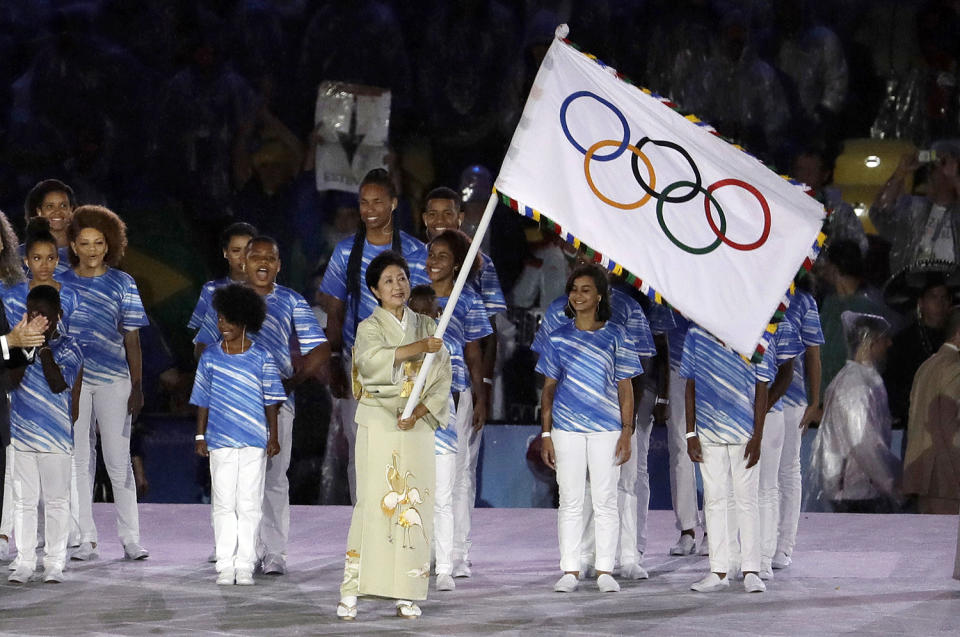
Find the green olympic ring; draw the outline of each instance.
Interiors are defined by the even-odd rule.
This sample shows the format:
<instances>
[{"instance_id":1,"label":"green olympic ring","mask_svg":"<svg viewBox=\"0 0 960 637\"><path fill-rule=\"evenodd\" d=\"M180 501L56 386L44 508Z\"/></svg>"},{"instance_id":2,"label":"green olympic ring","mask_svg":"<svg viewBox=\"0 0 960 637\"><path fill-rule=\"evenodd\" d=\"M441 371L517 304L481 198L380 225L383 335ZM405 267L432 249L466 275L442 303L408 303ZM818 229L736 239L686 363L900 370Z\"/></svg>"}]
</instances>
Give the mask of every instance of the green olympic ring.
<instances>
[{"instance_id":1,"label":"green olympic ring","mask_svg":"<svg viewBox=\"0 0 960 637\"><path fill-rule=\"evenodd\" d=\"M695 183L688 181L677 181L666 187L660 194L657 200L657 220L663 232L672 243L685 252L696 255L708 254L716 249L723 243L721 238L725 235L726 225L725 215L719 203L710 191ZM691 188L691 192L699 191L705 195L713 205L719 215L720 221L719 233L715 241L707 246L700 248L690 246L677 239L667 227L663 214L663 207L669 193L676 189L683 187Z\"/></svg>"}]
</instances>

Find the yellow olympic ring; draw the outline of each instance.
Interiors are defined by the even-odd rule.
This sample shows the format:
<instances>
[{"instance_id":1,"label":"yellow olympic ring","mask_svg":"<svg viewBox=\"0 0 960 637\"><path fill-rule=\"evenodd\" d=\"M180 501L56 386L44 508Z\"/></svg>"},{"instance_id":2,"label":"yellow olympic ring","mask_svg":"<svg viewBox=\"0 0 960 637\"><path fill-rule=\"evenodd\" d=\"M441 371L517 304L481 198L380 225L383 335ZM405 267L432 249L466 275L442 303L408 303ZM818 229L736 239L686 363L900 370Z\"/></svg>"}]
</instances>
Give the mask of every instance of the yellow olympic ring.
<instances>
[{"instance_id":1,"label":"yellow olympic ring","mask_svg":"<svg viewBox=\"0 0 960 637\"><path fill-rule=\"evenodd\" d=\"M600 192L593 182L590 170L590 162L595 152L601 148L610 147L621 147L622 141L603 140L595 143L586 151L584 158L584 169L587 182L593 193L606 204L622 210L631 210L641 207L651 199L650 192L634 203L624 204L610 199ZM656 187L656 178L652 164L648 157L634 145L628 144L627 149L637 156L644 164L648 171L651 191Z\"/></svg>"}]
</instances>

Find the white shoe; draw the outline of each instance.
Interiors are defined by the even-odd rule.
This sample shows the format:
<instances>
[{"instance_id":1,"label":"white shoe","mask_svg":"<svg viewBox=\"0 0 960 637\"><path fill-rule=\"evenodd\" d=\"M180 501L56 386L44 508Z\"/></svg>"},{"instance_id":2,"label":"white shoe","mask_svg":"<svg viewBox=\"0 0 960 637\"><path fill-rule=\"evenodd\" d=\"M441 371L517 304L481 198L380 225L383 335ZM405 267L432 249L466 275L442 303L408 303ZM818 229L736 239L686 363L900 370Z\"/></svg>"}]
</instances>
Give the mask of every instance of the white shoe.
<instances>
[{"instance_id":1,"label":"white shoe","mask_svg":"<svg viewBox=\"0 0 960 637\"><path fill-rule=\"evenodd\" d=\"M452 575L455 578L468 578L472 576L471 563L467 560L456 561L454 565Z\"/></svg>"},{"instance_id":2,"label":"white shoe","mask_svg":"<svg viewBox=\"0 0 960 637\"><path fill-rule=\"evenodd\" d=\"M577 577L571 573L565 573L555 584L553 588L555 592L566 593L570 593L576 591L579 583Z\"/></svg>"},{"instance_id":3,"label":"white shoe","mask_svg":"<svg viewBox=\"0 0 960 637\"><path fill-rule=\"evenodd\" d=\"M677 544L670 548L669 555L678 556L692 555L695 550L695 538L686 534L682 534Z\"/></svg>"},{"instance_id":4,"label":"white shoe","mask_svg":"<svg viewBox=\"0 0 960 637\"><path fill-rule=\"evenodd\" d=\"M791 557L782 551L777 551L772 560L772 569L776 570L788 568L792 563Z\"/></svg>"},{"instance_id":5,"label":"white shoe","mask_svg":"<svg viewBox=\"0 0 960 637\"><path fill-rule=\"evenodd\" d=\"M597 587L602 592L618 592L621 590L619 585L615 579L610 574L604 573L597 578Z\"/></svg>"},{"instance_id":6,"label":"white shoe","mask_svg":"<svg viewBox=\"0 0 960 637\"><path fill-rule=\"evenodd\" d=\"M709 546L706 532L701 539L697 547L697 554L700 556L709 556Z\"/></svg>"},{"instance_id":7,"label":"white shoe","mask_svg":"<svg viewBox=\"0 0 960 637\"><path fill-rule=\"evenodd\" d=\"M237 570L235 576L235 581L236 585L243 586L251 586L255 584L252 573L252 571L246 570Z\"/></svg>"},{"instance_id":8,"label":"white shoe","mask_svg":"<svg viewBox=\"0 0 960 637\"><path fill-rule=\"evenodd\" d=\"M62 583L64 579L62 568L54 567L44 569L42 576L42 581L46 583Z\"/></svg>"},{"instance_id":9,"label":"white shoe","mask_svg":"<svg viewBox=\"0 0 960 637\"><path fill-rule=\"evenodd\" d=\"M715 573L710 572L707 576L691 585L691 590L706 593L720 591L729 587L729 578L721 578Z\"/></svg>"},{"instance_id":10,"label":"white shoe","mask_svg":"<svg viewBox=\"0 0 960 637\"><path fill-rule=\"evenodd\" d=\"M436 580L436 590L441 591L453 591L456 587L453 577L449 574L438 574Z\"/></svg>"},{"instance_id":11,"label":"white shoe","mask_svg":"<svg viewBox=\"0 0 960 637\"><path fill-rule=\"evenodd\" d=\"M357 596L349 596L341 599L337 606L337 617L342 620L349 621L356 619L357 615Z\"/></svg>"},{"instance_id":12,"label":"white shoe","mask_svg":"<svg viewBox=\"0 0 960 637\"><path fill-rule=\"evenodd\" d=\"M136 542L132 542L124 545L124 555L126 560L142 560L149 557L149 552L138 543Z\"/></svg>"},{"instance_id":13,"label":"white shoe","mask_svg":"<svg viewBox=\"0 0 960 637\"><path fill-rule=\"evenodd\" d=\"M274 554L269 554L264 557L261 568L264 574L275 575L284 575L286 572L286 567L285 560L282 556Z\"/></svg>"},{"instance_id":14,"label":"white shoe","mask_svg":"<svg viewBox=\"0 0 960 637\"><path fill-rule=\"evenodd\" d=\"M5 538L0 538L0 561L7 561L9 558L9 540Z\"/></svg>"},{"instance_id":15,"label":"white shoe","mask_svg":"<svg viewBox=\"0 0 960 637\"><path fill-rule=\"evenodd\" d=\"M398 600L396 603L396 616L407 619L414 619L418 618L422 615L422 611L418 605L412 601Z\"/></svg>"},{"instance_id":16,"label":"white shoe","mask_svg":"<svg viewBox=\"0 0 960 637\"><path fill-rule=\"evenodd\" d=\"M18 566L18 568L9 575L8 580L11 583L23 584L30 580L34 576L35 569L25 566Z\"/></svg>"},{"instance_id":17,"label":"white shoe","mask_svg":"<svg viewBox=\"0 0 960 637\"><path fill-rule=\"evenodd\" d=\"M99 555L97 549L92 542L83 542L73 553L71 556L71 560L84 561L97 559Z\"/></svg>"},{"instance_id":18,"label":"white shoe","mask_svg":"<svg viewBox=\"0 0 960 637\"><path fill-rule=\"evenodd\" d=\"M232 568L224 568L218 575L216 580L216 584L222 586L229 586L234 585L235 581L235 570Z\"/></svg>"},{"instance_id":19,"label":"white shoe","mask_svg":"<svg viewBox=\"0 0 960 637\"><path fill-rule=\"evenodd\" d=\"M621 577L625 579L635 580L648 579L650 574L639 564L626 564L621 567L620 572Z\"/></svg>"},{"instance_id":20,"label":"white shoe","mask_svg":"<svg viewBox=\"0 0 960 637\"><path fill-rule=\"evenodd\" d=\"M754 573L747 573L744 579L744 590L749 593L762 592L766 592L766 585L758 575Z\"/></svg>"},{"instance_id":21,"label":"white shoe","mask_svg":"<svg viewBox=\"0 0 960 637\"><path fill-rule=\"evenodd\" d=\"M766 581L774 579L774 574L770 563L762 563L761 568L759 572L759 576L761 580Z\"/></svg>"}]
</instances>

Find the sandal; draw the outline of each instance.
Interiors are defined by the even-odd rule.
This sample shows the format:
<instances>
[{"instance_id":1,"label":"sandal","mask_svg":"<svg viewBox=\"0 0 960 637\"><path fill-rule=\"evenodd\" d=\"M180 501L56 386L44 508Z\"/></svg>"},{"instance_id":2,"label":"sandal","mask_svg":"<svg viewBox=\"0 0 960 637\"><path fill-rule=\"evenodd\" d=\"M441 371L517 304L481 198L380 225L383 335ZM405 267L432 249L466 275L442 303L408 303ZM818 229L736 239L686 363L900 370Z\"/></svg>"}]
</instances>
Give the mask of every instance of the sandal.
<instances>
[{"instance_id":1,"label":"sandal","mask_svg":"<svg viewBox=\"0 0 960 637\"><path fill-rule=\"evenodd\" d=\"M337 604L337 617L342 620L349 621L356 619L357 615L357 604L348 605L342 601Z\"/></svg>"},{"instance_id":2,"label":"sandal","mask_svg":"<svg viewBox=\"0 0 960 637\"><path fill-rule=\"evenodd\" d=\"M396 613L397 617L409 619L414 619L418 618L422 615L422 611L418 605L411 601L406 601L402 602L398 602L396 606Z\"/></svg>"}]
</instances>

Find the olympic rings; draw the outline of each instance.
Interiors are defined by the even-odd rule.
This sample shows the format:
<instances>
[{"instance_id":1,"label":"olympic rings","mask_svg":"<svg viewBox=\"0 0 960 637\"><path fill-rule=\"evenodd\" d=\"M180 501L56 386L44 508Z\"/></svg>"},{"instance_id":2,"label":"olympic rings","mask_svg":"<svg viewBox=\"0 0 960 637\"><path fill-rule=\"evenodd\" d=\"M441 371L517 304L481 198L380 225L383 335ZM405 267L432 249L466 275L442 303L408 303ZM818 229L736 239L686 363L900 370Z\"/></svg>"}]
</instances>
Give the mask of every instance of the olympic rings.
<instances>
[{"instance_id":1,"label":"olympic rings","mask_svg":"<svg viewBox=\"0 0 960 637\"><path fill-rule=\"evenodd\" d=\"M631 210L641 207L649 201L652 195L648 193L639 200L630 204L624 204L608 198L596 188L590 170L590 162L596 150L610 146L618 146L619 142L612 140L605 140L593 144L586 152L584 159L584 170L587 182L593 193L602 201L613 207L623 210ZM635 145L628 144L627 149L633 153L632 160L635 164L638 157L643 161L648 171L651 183L655 186L656 178L652 164L647 156L640 151Z\"/></svg>"},{"instance_id":2,"label":"olympic rings","mask_svg":"<svg viewBox=\"0 0 960 637\"><path fill-rule=\"evenodd\" d=\"M739 179L729 178L718 180L705 189L699 169L689 152L679 144L666 140L657 140L643 135L634 145L630 143L630 126L624 114L610 101L592 92L583 90L572 93L565 98L559 110L560 123L564 136L575 149L584 156L584 173L587 184L594 195L604 203L619 210L632 210L640 208L653 198L657 200L656 211L658 224L666 237L680 249L690 254L701 255L711 253L723 244L740 251L752 251L764 245L769 237L771 229L771 212L765 197L757 188ZM582 97L589 97L606 107L619 119L623 130L623 140L605 139L594 143L587 149L574 139L567 124L567 110L571 103ZM753 195L760 205L763 215L763 225L759 238L751 243L737 243L726 236L727 220L724 212L714 195L714 191L727 186L738 186ZM663 209L665 203L681 204L692 200L699 194L704 194L704 210L709 227L716 237L715 241L704 247L696 247L685 244L670 231L665 221ZM601 193L592 179L590 160L611 161L619 158L626 151L630 151L631 168L636 181L646 194L637 201L630 203L618 202ZM656 174L651 160L642 150L647 143L679 153L689 165L693 175L693 181L679 180L668 185L661 191L656 191ZM641 160L647 170L649 183L641 174L639 164ZM686 187L690 192L671 196L672 191ZM599 149L616 147L606 154L596 154ZM713 218L714 208L720 219L719 228Z\"/></svg>"},{"instance_id":3,"label":"olympic rings","mask_svg":"<svg viewBox=\"0 0 960 637\"><path fill-rule=\"evenodd\" d=\"M771 227L771 212L765 199L755 187L743 181L731 178L716 182L707 188L708 195L704 200L704 207L708 223L711 229L721 241L732 248L743 251L750 251L758 248L765 243L769 235ZM759 239L752 243L748 244L737 243L727 238L723 229L718 230L714 223L710 209L710 204L712 200L716 206L715 200L710 195L716 190L725 186L739 186L751 193L759 201L764 217L764 225ZM721 212L721 225L726 221ZM721 210L718 205L718 213Z\"/></svg>"},{"instance_id":4,"label":"olympic rings","mask_svg":"<svg viewBox=\"0 0 960 637\"><path fill-rule=\"evenodd\" d=\"M567 126L566 113L568 106L576 99L582 97L590 97L608 107L619 119L623 128L623 138L615 151L602 156L598 155L593 158L599 161L611 161L621 156L629 144L630 134L628 122L620 110L607 100L589 91L578 91L568 96L561 105L560 112L560 121L563 132L569 142L582 154L586 154L587 150L573 138Z\"/></svg>"},{"instance_id":5,"label":"olympic rings","mask_svg":"<svg viewBox=\"0 0 960 637\"><path fill-rule=\"evenodd\" d=\"M691 254L698 255L708 254L720 246L726 229L726 218L719 204L709 190L688 181L677 181L665 188L661 197L658 198L656 211L658 223L667 238L680 249ZM682 242L674 236L667 226L663 214L663 207L667 199L666 195L673 190L682 187L689 187L695 192L702 192L707 200L713 203L720 217L720 230L715 232L717 238L710 245L700 248L692 247Z\"/></svg>"}]
</instances>

